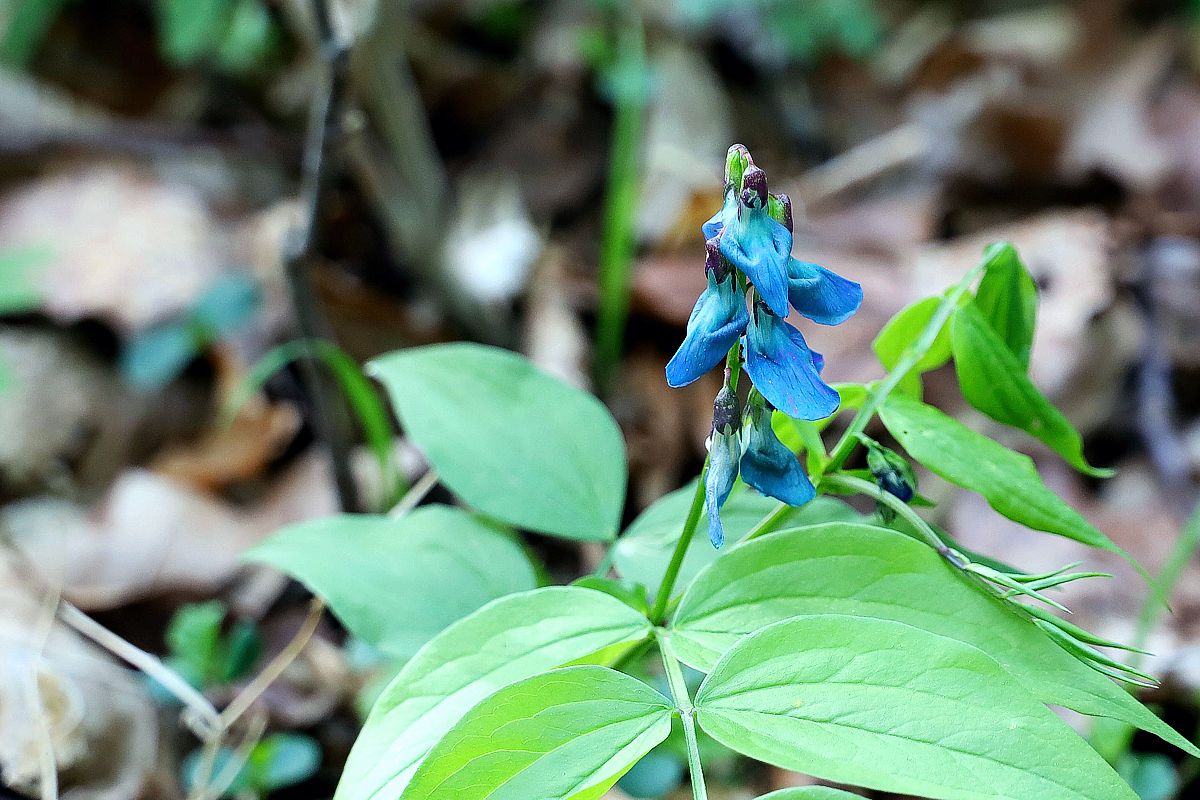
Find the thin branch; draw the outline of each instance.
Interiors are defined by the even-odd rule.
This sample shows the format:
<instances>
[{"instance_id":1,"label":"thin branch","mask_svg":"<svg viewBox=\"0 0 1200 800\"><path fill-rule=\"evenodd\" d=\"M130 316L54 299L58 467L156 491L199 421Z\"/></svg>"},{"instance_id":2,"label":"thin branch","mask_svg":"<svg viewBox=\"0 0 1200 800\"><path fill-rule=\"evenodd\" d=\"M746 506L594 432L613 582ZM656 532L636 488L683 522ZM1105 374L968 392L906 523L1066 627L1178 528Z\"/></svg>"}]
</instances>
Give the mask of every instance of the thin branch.
<instances>
[{"instance_id":1,"label":"thin branch","mask_svg":"<svg viewBox=\"0 0 1200 800\"><path fill-rule=\"evenodd\" d=\"M193 712L196 722L202 723L193 729L201 738L208 739L220 726L220 715L205 697L175 672L166 666L155 656L133 645L93 620L70 603L63 601L58 605L58 619L98 645L150 676L182 702Z\"/></svg>"},{"instance_id":2,"label":"thin branch","mask_svg":"<svg viewBox=\"0 0 1200 800\"><path fill-rule=\"evenodd\" d=\"M412 511L437 484L440 478L436 470L430 468L404 495L389 512L389 516L395 518L403 517Z\"/></svg>"},{"instance_id":3,"label":"thin branch","mask_svg":"<svg viewBox=\"0 0 1200 800\"><path fill-rule=\"evenodd\" d=\"M268 664L234 699L220 714L220 728L227 731L252 705L264 691L282 675L304 648L316 630L325 609L325 600L315 596L311 602L308 615L300 628L289 643Z\"/></svg>"}]
</instances>

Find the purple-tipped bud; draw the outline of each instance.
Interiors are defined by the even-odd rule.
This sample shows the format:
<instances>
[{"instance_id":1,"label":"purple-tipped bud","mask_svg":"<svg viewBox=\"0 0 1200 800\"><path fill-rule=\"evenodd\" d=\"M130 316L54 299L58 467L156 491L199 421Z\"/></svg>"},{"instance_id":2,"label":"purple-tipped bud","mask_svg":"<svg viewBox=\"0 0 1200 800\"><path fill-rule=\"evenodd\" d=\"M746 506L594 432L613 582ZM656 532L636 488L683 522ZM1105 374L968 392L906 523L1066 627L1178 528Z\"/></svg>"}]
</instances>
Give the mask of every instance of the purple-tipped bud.
<instances>
[{"instance_id":1,"label":"purple-tipped bud","mask_svg":"<svg viewBox=\"0 0 1200 800\"><path fill-rule=\"evenodd\" d=\"M719 231L715 236L707 240L705 244L706 251L705 264L705 270L713 275L719 283L729 275L731 268L728 262L720 253L720 241L721 235Z\"/></svg>"},{"instance_id":2,"label":"purple-tipped bud","mask_svg":"<svg viewBox=\"0 0 1200 800\"><path fill-rule=\"evenodd\" d=\"M742 175L748 164L754 164L747 148L741 144L733 144L728 148L727 153L724 178L727 186L731 183L739 187Z\"/></svg>"},{"instance_id":3,"label":"purple-tipped bud","mask_svg":"<svg viewBox=\"0 0 1200 800\"><path fill-rule=\"evenodd\" d=\"M767 184L765 172L760 168L752 165L747 168L743 176L741 199L742 204L755 209L764 208L767 202Z\"/></svg>"}]
</instances>

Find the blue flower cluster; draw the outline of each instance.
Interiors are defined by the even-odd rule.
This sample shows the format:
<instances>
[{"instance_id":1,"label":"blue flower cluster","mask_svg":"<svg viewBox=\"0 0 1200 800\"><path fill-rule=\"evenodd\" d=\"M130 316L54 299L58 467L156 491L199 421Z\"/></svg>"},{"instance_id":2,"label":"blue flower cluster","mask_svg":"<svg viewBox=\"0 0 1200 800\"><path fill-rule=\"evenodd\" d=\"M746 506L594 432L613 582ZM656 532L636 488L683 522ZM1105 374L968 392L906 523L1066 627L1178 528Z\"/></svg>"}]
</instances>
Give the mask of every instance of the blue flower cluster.
<instances>
[{"instance_id":1,"label":"blue flower cluster","mask_svg":"<svg viewBox=\"0 0 1200 800\"><path fill-rule=\"evenodd\" d=\"M771 427L772 408L798 420L820 420L836 412L840 397L820 376L825 360L810 349L800 331L785 321L791 309L820 324L835 325L847 320L862 304L862 287L817 265L792 258L793 229L790 198L768 193L765 175L743 145L733 145L728 154L723 208L701 227L706 241L706 287L691 313L684 341L665 369L668 383L675 388L688 385L724 361L732 348L740 342L744 368L754 386L741 415L727 369L725 386L716 399L708 470L705 477L710 538L716 548L725 540L719 512L739 475L756 490L792 505L802 505L814 497L814 488L796 457L779 441Z\"/></svg>"}]
</instances>

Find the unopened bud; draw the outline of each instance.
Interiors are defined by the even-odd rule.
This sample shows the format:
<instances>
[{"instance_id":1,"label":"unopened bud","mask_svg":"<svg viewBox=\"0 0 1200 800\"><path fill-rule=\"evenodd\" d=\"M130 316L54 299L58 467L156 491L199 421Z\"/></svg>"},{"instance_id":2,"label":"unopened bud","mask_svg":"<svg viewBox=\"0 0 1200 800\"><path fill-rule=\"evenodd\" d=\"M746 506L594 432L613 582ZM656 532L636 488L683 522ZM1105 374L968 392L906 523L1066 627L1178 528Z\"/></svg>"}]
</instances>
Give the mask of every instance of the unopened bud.
<instances>
[{"instance_id":1,"label":"unopened bud","mask_svg":"<svg viewBox=\"0 0 1200 800\"><path fill-rule=\"evenodd\" d=\"M754 208L763 208L767 203L767 184L765 172L757 166L750 165L743 174L741 201L743 205Z\"/></svg>"},{"instance_id":2,"label":"unopened bud","mask_svg":"<svg viewBox=\"0 0 1200 800\"><path fill-rule=\"evenodd\" d=\"M713 430L719 433L729 434L740 428L740 415L738 411L738 403L736 394L726 385L720 391L714 400L713 425Z\"/></svg>"},{"instance_id":3,"label":"unopened bud","mask_svg":"<svg viewBox=\"0 0 1200 800\"><path fill-rule=\"evenodd\" d=\"M768 199L768 211L771 217L785 226L789 233L794 231L792 205L789 195L780 193L782 194L770 195Z\"/></svg>"}]
</instances>

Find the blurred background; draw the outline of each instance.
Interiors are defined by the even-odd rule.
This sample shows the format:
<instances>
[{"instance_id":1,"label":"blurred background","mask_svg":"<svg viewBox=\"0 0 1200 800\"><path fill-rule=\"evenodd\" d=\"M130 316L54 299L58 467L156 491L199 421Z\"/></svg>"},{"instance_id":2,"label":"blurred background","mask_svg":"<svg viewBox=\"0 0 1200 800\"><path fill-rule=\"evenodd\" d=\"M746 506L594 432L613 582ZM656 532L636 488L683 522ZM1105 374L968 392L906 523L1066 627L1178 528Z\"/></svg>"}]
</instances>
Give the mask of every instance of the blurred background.
<instances>
[{"instance_id":1,"label":"blurred background","mask_svg":"<svg viewBox=\"0 0 1200 800\"><path fill-rule=\"evenodd\" d=\"M1040 284L1041 302L1031 375L1084 433L1088 459L1119 474L1097 483L967 412L946 369L927 378L928 399L1034 456L1047 483L1155 573L1176 556L1172 611L1149 633L1147 666L1165 685L1143 696L1189 736L1197 729L1200 682L1200 571L1176 545L1200 478L1200 3L1156 1L748 0L0 0L0 535L0 797L39 796L39 741L53 739L63 798L184 797L196 750L167 694L52 619L59 595L141 649L160 655L214 699L229 699L303 625L307 595L274 572L242 566L238 554L283 524L337 511L380 509L390 498L378 464L379 432L363 437L338 369L315 369L299 339L318 337L342 349L319 360L344 367L392 349L463 338L509 347L605 400L625 430L632 468L626 520L699 470L718 378L670 391L662 375L704 282L700 224L719 207L725 148L741 141L796 207L795 253L863 284L863 310L840 328L805 329L833 381L868 381L882 374L869 343L893 312L958 280L993 239L1013 240ZM325 618L302 653L260 699L267 716L255 774L230 790L241 797L328 798L373 692L394 667ZM1119 576L1067 587L1075 621L1117 640L1134 637L1147 586L1124 566L1066 540L1027 534L970 496L924 476L935 517L965 545L1037 571L1082 558ZM1149 739L1101 730L1096 740L1147 800L1195 797L1197 767ZM711 743L715 798L746 798L805 779L736 761ZM630 774L613 797L655 797L674 790L683 767L668 747ZM599 552L533 537L551 580L568 581L595 566ZM423 473L419 453L383 432L407 481Z\"/></svg>"}]
</instances>

